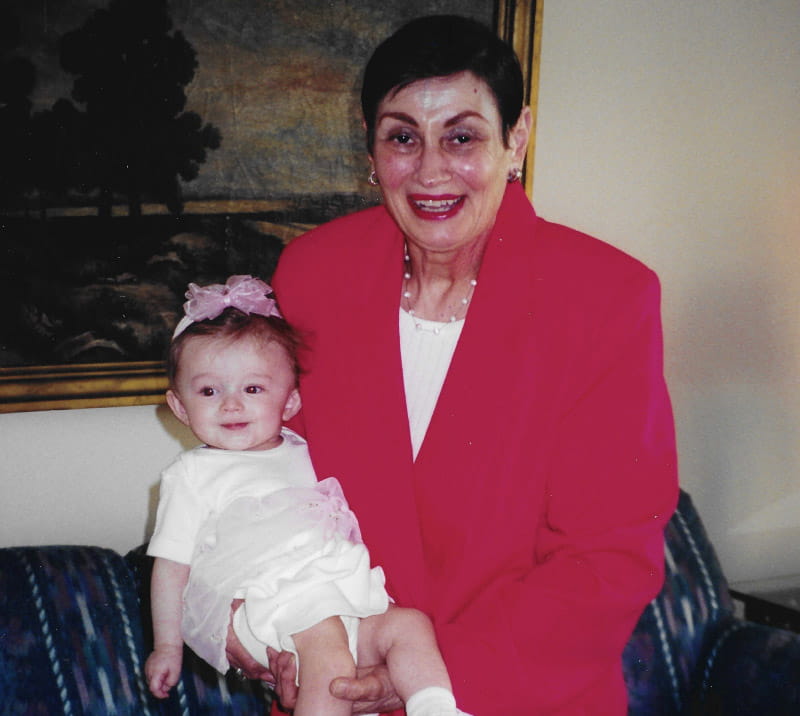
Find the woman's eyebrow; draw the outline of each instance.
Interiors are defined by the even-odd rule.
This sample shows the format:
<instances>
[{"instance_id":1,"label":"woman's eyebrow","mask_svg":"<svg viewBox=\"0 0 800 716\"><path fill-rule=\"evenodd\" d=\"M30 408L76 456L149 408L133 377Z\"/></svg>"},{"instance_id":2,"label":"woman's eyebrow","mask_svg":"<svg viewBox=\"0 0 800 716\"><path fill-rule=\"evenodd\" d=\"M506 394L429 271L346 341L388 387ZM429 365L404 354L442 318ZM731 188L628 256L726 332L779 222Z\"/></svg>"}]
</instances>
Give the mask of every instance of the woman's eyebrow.
<instances>
[{"instance_id":1,"label":"woman's eyebrow","mask_svg":"<svg viewBox=\"0 0 800 716\"><path fill-rule=\"evenodd\" d=\"M479 112L472 110L465 110L445 122L445 126L449 127L459 123L464 119L473 118L477 118L484 121L487 121L485 117Z\"/></svg>"},{"instance_id":2,"label":"woman's eyebrow","mask_svg":"<svg viewBox=\"0 0 800 716\"><path fill-rule=\"evenodd\" d=\"M382 114L378 117L378 124L385 119L395 119L413 126L418 126L417 121L411 116L403 112L395 111L390 111ZM466 110L445 121L445 126L449 127L459 123L465 119L474 117L482 120L487 121L485 117L479 112L472 110Z\"/></svg>"},{"instance_id":3,"label":"woman's eyebrow","mask_svg":"<svg viewBox=\"0 0 800 716\"><path fill-rule=\"evenodd\" d=\"M418 126L416 120L411 116L405 113L397 111L391 111L380 114L377 121L379 123L385 119L394 119L414 126Z\"/></svg>"}]
</instances>

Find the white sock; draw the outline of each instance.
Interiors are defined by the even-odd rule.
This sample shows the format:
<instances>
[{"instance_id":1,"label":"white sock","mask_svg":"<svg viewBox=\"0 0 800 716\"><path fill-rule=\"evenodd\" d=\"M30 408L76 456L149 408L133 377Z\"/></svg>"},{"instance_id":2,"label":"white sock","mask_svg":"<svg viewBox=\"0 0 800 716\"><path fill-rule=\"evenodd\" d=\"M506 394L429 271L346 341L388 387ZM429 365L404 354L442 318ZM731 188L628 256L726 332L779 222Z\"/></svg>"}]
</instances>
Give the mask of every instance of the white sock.
<instances>
[{"instance_id":1,"label":"white sock","mask_svg":"<svg viewBox=\"0 0 800 716\"><path fill-rule=\"evenodd\" d=\"M449 690L439 687L427 687L413 694L406 703L406 716L457 716L458 712L454 696Z\"/></svg>"}]
</instances>

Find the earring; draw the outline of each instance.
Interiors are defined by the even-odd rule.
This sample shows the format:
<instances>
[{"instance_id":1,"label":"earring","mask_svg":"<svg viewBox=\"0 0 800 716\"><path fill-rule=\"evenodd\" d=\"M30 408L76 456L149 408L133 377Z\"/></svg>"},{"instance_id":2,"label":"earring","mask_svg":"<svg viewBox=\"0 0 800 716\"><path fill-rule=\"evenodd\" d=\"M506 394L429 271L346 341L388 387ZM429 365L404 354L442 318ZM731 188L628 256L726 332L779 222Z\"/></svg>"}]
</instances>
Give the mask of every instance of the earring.
<instances>
[{"instance_id":1,"label":"earring","mask_svg":"<svg viewBox=\"0 0 800 716\"><path fill-rule=\"evenodd\" d=\"M519 167L515 167L508 172L507 179L507 183L512 183L520 180L522 175L522 171Z\"/></svg>"},{"instance_id":2,"label":"earring","mask_svg":"<svg viewBox=\"0 0 800 716\"><path fill-rule=\"evenodd\" d=\"M368 183L372 186L378 186L379 184L379 180L377 176L376 171L373 169L369 175L368 179Z\"/></svg>"}]
</instances>

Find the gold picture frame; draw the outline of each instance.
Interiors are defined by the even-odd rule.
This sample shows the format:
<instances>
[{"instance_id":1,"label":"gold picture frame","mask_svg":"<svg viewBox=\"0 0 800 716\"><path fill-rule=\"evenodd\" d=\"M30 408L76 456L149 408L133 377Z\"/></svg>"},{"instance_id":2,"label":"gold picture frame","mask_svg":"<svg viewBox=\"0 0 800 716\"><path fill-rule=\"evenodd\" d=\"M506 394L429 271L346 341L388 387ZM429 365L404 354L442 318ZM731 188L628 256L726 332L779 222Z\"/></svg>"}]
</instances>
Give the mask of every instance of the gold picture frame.
<instances>
[{"instance_id":1,"label":"gold picture frame","mask_svg":"<svg viewBox=\"0 0 800 716\"><path fill-rule=\"evenodd\" d=\"M163 361L139 361L131 362L89 363L11 367L0 367L0 413L27 411L157 404L162 402L166 386ZM532 196L535 127L542 20L543 0L495 0L494 19L498 34L512 44L521 61L526 87L526 100L533 109L534 128L527 158L524 182L528 194ZM296 227L282 236L286 241L306 227Z\"/></svg>"}]
</instances>

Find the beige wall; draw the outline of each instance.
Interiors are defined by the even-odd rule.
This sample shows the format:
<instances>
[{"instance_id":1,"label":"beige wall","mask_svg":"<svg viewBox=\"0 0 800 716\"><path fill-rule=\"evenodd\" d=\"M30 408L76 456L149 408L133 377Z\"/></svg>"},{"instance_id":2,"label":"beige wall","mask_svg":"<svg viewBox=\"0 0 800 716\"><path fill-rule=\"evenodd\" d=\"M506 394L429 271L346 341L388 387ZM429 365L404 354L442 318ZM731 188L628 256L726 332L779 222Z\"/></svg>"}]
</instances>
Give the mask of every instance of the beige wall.
<instances>
[{"instance_id":1,"label":"beige wall","mask_svg":"<svg viewBox=\"0 0 800 716\"><path fill-rule=\"evenodd\" d=\"M695 499L730 577L738 580L800 573L800 349L800 4L795 0L681 0L677 2L545 0L534 200L538 212L548 219L570 224L609 241L652 265L662 279L667 371L676 413L682 482Z\"/></svg>"},{"instance_id":2,"label":"beige wall","mask_svg":"<svg viewBox=\"0 0 800 716\"><path fill-rule=\"evenodd\" d=\"M738 580L800 573L800 360L800 42L800 5L794 0L683 0L655 3L642 0L546 0L534 196L537 209L546 218L567 223L604 238L649 263L662 278L668 375L675 404L683 485L694 495L730 578ZM191 440L161 408L143 407L0 415L0 545L66 542L99 543L124 551L146 537L159 469Z\"/></svg>"},{"instance_id":3,"label":"beige wall","mask_svg":"<svg viewBox=\"0 0 800 716\"><path fill-rule=\"evenodd\" d=\"M79 543L104 545L123 552L141 543L152 528L160 470L183 449L196 443L188 430L174 419L165 406L135 407L0 414L0 491L0 545Z\"/></svg>"}]
</instances>

